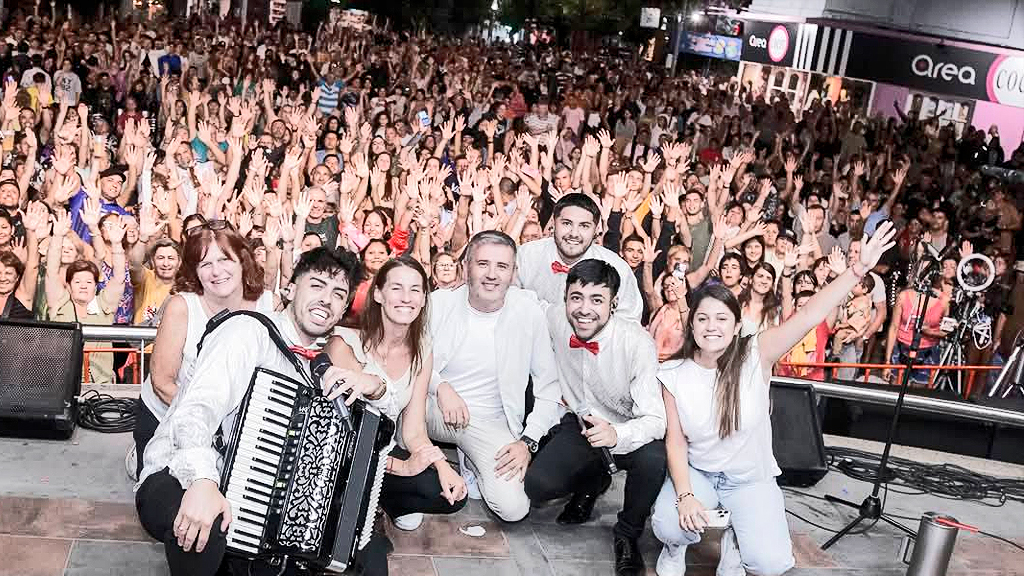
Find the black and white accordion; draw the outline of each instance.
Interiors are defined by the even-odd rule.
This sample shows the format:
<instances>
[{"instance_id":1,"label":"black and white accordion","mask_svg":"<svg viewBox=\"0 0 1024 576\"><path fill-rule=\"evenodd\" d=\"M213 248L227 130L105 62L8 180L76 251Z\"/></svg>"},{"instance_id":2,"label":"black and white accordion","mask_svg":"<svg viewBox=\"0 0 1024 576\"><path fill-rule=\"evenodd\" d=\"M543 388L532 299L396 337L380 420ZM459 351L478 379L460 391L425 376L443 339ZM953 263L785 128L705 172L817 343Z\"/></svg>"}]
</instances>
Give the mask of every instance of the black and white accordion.
<instances>
[{"instance_id":1,"label":"black and white accordion","mask_svg":"<svg viewBox=\"0 0 1024 576\"><path fill-rule=\"evenodd\" d=\"M385 468L395 429L393 421L359 399L351 408L351 429L346 428L333 403L307 384L259 367L239 408L226 452L220 488L230 503L233 519L227 534L227 551L248 558L284 559L318 570L341 573L348 567L357 551L366 546L372 535Z\"/></svg>"}]
</instances>

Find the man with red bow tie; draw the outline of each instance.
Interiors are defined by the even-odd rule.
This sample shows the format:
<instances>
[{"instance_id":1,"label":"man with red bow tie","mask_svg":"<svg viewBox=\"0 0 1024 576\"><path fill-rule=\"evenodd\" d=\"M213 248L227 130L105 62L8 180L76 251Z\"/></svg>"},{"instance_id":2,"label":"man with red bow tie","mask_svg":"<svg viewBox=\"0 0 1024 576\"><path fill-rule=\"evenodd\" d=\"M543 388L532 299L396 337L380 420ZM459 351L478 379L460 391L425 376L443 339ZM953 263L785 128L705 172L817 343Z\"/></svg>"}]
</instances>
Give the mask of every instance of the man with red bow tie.
<instances>
[{"instance_id":1,"label":"man with red bow tie","mask_svg":"<svg viewBox=\"0 0 1024 576\"><path fill-rule=\"evenodd\" d=\"M617 469L626 471L624 503L613 532L617 576L644 574L644 564L637 543L666 473L664 436L666 417L657 376L658 365L655 343L639 323L619 317L620 278L633 278L631 272L621 275L612 264L594 258L578 261L567 274L563 305L548 307L547 318L560 378L562 396L570 411L545 439L526 474L525 489L531 501L545 501L573 494L557 521L562 524L579 524L588 521L596 500L611 485L610 467L601 451L607 450ZM580 429L581 418L587 429Z\"/></svg>"},{"instance_id":2,"label":"man with red bow tie","mask_svg":"<svg viewBox=\"0 0 1024 576\"><path fill-rule=\"evenodd\" d=\"M576 262L586 259L602 260L615 268L623 282L619 292L619 305L616 313L617 317L639 322L643 311L643 301L636 279L627 263L619 255L594 242L603 224L600 209L591 197L581 193L568 193L554 205L552 217L554 224L553 237L539 239L521 246L517 256L517 284L536 293L545 306L562 303L564 297L567 273Z\"/></svg>"}]
</instances>

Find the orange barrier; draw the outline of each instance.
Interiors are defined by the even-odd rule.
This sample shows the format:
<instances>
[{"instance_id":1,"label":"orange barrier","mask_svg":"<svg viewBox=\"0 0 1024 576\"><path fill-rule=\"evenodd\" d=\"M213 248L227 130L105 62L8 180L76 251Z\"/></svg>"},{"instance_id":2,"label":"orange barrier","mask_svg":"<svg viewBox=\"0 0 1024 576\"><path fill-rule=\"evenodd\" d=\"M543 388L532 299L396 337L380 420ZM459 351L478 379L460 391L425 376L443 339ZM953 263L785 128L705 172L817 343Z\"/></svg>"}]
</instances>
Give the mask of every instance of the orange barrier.
<instances>
[{"instance_id":1,"label":"orange barrier","mask_svg":"<svg viewBox=\"0 0 1024 576\"><path fill-rule=\"evenodd\" d=\"M132 384L141 384L142 372L140 358L142 351L137 348L111 347L85 347L83 350L83 382L88 382L90 371L90 355L94 353L111 353L120 352L128 354L128 360L119 372L118 383L124 383L122 379L127 368L132 367L138 368L132 371L134 375Z\"/></svg>"},{"instance_id":2,"label":"orange barrier","mask_svg":"<svg viewBox=\"0 0 1024 576\"><path fill-rule=\"evenodd\" d=\"M829 368L833 369L842 368L864 369L863 379L865 383L869 382L870 370L896 370L896 382L901 382L905 365L901 364L855 363L823 362L778 362L778 365L797 368ZM915 370L929 371L931 373L928 384L928 388L934 388L934 381L939 370L946 370L969 371L966 387L965 395L969 395L972 389L976 373L1002 369L1002 366L948 365L914 365Z\"/></svg>"}]
</instances>

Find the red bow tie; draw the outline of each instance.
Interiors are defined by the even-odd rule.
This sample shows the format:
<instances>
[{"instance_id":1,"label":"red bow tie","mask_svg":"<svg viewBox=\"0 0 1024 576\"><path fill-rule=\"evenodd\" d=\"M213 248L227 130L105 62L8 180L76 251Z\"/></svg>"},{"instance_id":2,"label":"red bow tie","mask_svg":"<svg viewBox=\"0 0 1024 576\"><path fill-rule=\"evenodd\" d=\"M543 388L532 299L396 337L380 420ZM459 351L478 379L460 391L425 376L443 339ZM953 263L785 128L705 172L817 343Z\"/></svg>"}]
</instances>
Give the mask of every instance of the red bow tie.
<instances>
[{"instance_id":1,"label":"red bow tie","mask_svg":"<svg viewBox=\"0 0 1024 576\"><path fill-rule=\"evenodd\" d=\"M322 350L312 349L302 347L298 346L290 346L289 350L299 356L311 361L319 354L323 351Z\"/></svg>"},{"instance_id":2,"label":"red bow tie","mask_svg":"<svg viewBox=\"0 0 1024 576\"><path fill-rule=\"evenodd\" d=\"M562 273L562 274L570 272L570 268L564 264L558 261L553 261L551 264L551 270L557 274Z\"/></svg>"},{"instance_id":3,"label":"red bow tie","mask_svg":"<svg viewBox=\"0 0 1024 576\"><path fill-rule=\"evenodd\" d=\"M594 355L597 355L599 351L599 344L595 341L581 341L575 334L571 336L570 335L569 344L570 349L584 348Z\"/></svg>"}]
</instances>

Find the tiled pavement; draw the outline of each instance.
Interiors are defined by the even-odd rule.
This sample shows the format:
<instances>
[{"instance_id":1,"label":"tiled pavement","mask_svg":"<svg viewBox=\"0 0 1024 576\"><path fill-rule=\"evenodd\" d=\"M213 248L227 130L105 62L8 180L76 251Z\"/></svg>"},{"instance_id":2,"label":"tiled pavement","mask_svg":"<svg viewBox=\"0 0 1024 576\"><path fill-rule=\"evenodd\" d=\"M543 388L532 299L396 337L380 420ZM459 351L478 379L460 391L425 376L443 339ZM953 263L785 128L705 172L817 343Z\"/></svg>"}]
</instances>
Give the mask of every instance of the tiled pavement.
<instances>
[{"instance_id":1,"label":"tiled pavement","mask_svg":"<svg viewBox=\"0 0 1024 576\"><path fill-rule=\"evenodd\" d=\"M105 436L80 430L70 442L0 439L0 576L139 576L167 574L160 547L139 528L132 502L130 481L124 476L122 460L130 435ZM594 522L571 530L553 523L561 503L536 508L525 522L507 525L490 516L477 501L453 517L429 517L419 530L407 533L390 528L395 547L390 573L399 576L444 576L484 574L488 576L612 576L611 527L621 498L623 477L619 476L608 494L599 503ZM897 557L903 539L890 527L881 523L865 534L850 536L828 551L818 549L829 533L789 517L798 565L792 576L894 576L907 571ZM928 509L949 513L961 520L1024 544L1024 506L1012 503L1000 508L889 492L887 510L915 518ZM950 576L1024 576L1024 553L989 539L962 533L958 540ZM809 520L828 526L840 526L850 514L815 498L789 493L786 507ZM711 539L688 550L689 576L712 576L718 556L718 543ZM831 493L860 501L868 486L831 472L820 484L806 491L816 495ZM913 456L934 461L949 461L1003 475L1024 476L1024 468L913 450ZM649 532L641 544L652 575L659 548ZM476 539L459 533L460 526L481 525L487 533ZM829 438L829 444L854 441Z\"/></svg>"}]
</instances>

